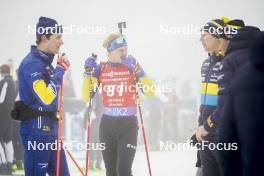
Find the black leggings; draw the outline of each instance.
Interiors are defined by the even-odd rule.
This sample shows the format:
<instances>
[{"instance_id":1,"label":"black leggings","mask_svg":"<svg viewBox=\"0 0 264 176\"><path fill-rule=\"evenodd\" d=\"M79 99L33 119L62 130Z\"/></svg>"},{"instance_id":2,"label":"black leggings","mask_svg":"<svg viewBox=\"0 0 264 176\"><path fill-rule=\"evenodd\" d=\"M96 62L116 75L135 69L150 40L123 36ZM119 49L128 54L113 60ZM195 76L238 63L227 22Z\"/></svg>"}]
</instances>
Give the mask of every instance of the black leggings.
<instances>
[{"instance_id":1,"label":"black leggings","mask_svg":"<svg viewBox=\"0 0 264 176\"><path fill-rule=\"evenodd\" d=\"M132 164L135 156L137 143L138 128L138 124L136 116L126 117L111 117L103 115L102 119L101 119L99 135L100 135L100 142L105 144L105 148L102 152L106 170L106 176L132 176Z\"/></svg>"}]
</instances>

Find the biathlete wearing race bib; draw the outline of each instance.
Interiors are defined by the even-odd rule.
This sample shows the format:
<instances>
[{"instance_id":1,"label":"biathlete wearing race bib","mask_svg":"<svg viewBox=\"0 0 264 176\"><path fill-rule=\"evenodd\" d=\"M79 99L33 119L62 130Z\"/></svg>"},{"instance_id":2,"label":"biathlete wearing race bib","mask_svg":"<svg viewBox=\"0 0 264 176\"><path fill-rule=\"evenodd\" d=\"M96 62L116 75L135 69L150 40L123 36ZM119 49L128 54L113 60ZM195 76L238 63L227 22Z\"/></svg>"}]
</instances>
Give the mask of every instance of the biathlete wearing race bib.
<instances>
[{"instance_id":1,"label":"biathlete wearing race bib","mask_svg":"<svg viewBox=\"0 0 264 176\"><path fill-rule=\"evenodd\" d=\"M146 97L150 97L154 96L154 90L152 82L145 74L142 69L142 74L136 74L125 65L121 63L113 63L109 61L105 63L102 63L95 67L92 75L84 78L83 91L83 97L86 102L88 102L90 98L90 94L93 96L97 90L97 88L100 84L102 90L103 106L103 113L99 129L100 142L105 144L105 150L102 151L107 176L115 176L119 175L126 176L132 176L132 164L136 153L138 129L138 122L136 116L137 112L136 95L136 82L146 87L143 91Z\"/></svg>"},{"instance_id":2,"label":"biathlete wearing race bib","mask_svg":"<svg viewBox=\"0 0 264 176\"><path fill-rule=\"evenodd\" d=\"M141 85L146 87L144 94L148 97L152 97L154 94L154 90L152 81L145 75L141 78L136 77L136 75L126 66L120 63L113 63L109 62L99 64L95 69L91 77L85 77L83 87L83 97L86 102L88 102L90 97L90 90L92 97L101 83L102 96L103 100L103 114L115 117L131 116L136 115L137 111L136 96L136 83L137 79Z\"/></svg>"}]
</instances>

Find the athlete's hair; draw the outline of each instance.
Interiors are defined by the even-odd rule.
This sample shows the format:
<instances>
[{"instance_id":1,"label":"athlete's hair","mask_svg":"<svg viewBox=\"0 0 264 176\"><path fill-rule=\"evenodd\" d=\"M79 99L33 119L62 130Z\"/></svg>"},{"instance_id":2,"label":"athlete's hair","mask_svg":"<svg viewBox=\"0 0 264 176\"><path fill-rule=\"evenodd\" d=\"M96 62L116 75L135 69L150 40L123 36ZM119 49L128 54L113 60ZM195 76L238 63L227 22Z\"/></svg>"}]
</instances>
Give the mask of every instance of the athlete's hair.
<instances>
[{"instance_id":1,"label":"athlete's hair","mask_svg":"<svg viewBox=\"0 0 264 176\"><path fill-rule=\"evenodd\" d=\"M36 40L36 45L39 45L40 44L42 39L41 38L41 37ZM46 38L49 40L51 36L51 34L45 34Z\"/></svg>"},{"instance_id":2,"label":"athlete's hair","mask_svg":"<svg viewBox=\"0 0 264 176\"><path fill-rule=\"evenodd\" d=\"M104 48L107 49L112 41L122 36L121 34L115 34L113 33L111 34L104 40L103 45Z\"/></svg>"}]
</instances>

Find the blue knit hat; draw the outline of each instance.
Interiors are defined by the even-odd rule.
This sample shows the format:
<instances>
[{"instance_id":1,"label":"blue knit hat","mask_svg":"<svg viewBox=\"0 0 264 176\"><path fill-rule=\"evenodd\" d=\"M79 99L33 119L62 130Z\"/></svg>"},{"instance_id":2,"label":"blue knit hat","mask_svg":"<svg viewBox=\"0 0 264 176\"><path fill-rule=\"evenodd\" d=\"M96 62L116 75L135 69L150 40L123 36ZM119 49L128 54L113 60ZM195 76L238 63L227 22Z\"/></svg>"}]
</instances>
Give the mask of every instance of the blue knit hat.
<instances>
[{"instance_id":1,"label":"blue knit hat","mask_svg":"<svg viewBox=\"0 0 264 176\"><path fill-rule=\"evenodd\" d=\"M244 21L240 19L233 19L235 20L231 20L226 23L226 28L230 29L229 30L229 31L230 32L225 34L227 39L229 40L233 38L233 36L237 34L239 29L245 26Z\"/></svg>"},{"instance_id":2,"label":"blue knit hat","mask_svg":"<svg viewBox=\"0 0 264 176\"><path fill-rule=\"evenodd\" d=\"M203 32L207 32L214 36L218 38L225 37L224 32L225 22L226 22L225 18L223 19L215 19L208 22L203 26L202 30Z\"/></svg>"},{"instance_id":3,"label":"blue knit hat","mask_svg":"<svg viewBox=\"0 0 264 176\"><path fill-rule=\"evenodd\" d=\"M42 35L49 35L54 34L63 33L63 30L62 25L59 25L56 20L49 18L40 16L39 20L36 26L36 36L38 40L41 36Z\"/></svg>"}]
</instances>

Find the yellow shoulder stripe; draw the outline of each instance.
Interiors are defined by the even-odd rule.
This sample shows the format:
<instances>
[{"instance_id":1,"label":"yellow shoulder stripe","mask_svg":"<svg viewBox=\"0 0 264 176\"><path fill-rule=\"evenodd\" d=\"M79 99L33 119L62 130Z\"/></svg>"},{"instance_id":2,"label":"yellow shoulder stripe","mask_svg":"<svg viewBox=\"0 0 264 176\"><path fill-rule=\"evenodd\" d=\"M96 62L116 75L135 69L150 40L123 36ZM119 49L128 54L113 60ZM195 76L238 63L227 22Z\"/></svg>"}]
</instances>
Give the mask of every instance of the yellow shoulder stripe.
<instances>
[{"instance_id":1,"label":"yellow shoulder stripe","mask_svg":"<svg viewBox=\"0 0 264 176\"><path fill-rule=\"evenodd\" d=\"M51 85L47 85L49 86L47 88L46 85L44 81L44 80L39 79L41 80L37 80L33 82L33 89L40 99L45 105L47 105L51 104L54 99L56 98L56 94L55 93L52 89Z\"/></svg>"}]
</instances>

